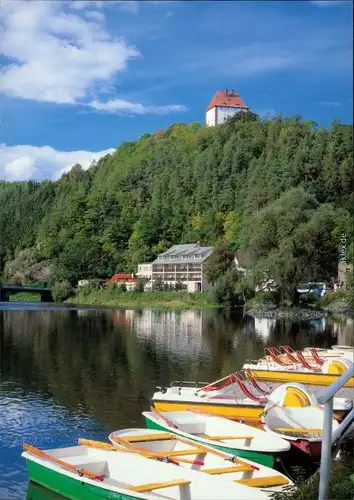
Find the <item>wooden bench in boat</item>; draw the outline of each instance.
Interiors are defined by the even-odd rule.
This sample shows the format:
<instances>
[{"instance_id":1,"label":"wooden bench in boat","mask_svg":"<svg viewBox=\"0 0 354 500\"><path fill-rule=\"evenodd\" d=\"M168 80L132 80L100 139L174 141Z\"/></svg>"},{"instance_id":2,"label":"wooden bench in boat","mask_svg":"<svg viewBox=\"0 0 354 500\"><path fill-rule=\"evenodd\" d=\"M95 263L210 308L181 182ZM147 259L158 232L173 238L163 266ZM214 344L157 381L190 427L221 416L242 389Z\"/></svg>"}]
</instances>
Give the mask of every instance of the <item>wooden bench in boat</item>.
<instances>
[{"instance_id":1,"label":"wooden bench in boat","mask_svg":"<svg viewBox=\"0 0 354 500\"><path fill-rule=\"evenodd\" d=\"M65 457L65 461L73 465L86 465L98 463L102 463L106 464L106 460L100 460L97 456L91 455L71 455L73 456Z\"/></svg>"},{"instance_id":2,"label":"wooden bench in boat","mask_svg":"<svg viewBox=\"0 0 354 500\"><path fill-rule=\"evenodd\" d=\"M163 440L176 440L177 436L167 433L158 433L154 434L144 434L136 435L116 436L127 441L131 443L138 442L160 441Z\"/></svg>"},{"instance_id":3,"label":"wooden bench in boat","mask_svg":"<svg viewBox=\"0 0 354 500\"><path fill-rule=\"evenodd\" d=\"M231 435L220 436L200 435L197 436L205 439L218 441L219 440L225 440L242 439L249 440L254 439L254 436L229 436Z\"/></svg>"},{"instance_id":4,"label":"wooden bench in boat","mask_svg":"<svg viewBox=\"0 0 354 500\"><path fill-rule=\"evenodd\" d=\"M131 491L140 492L150 492L153 490L171 487L178 486L183 486L190 485L191 481L190 480L180 479L175 479L177 480L166 481L168 482L149 483L133 486L126 488L127 489Z\"/></svg>"},{"instance_id":5,"label":"wooden bench in boat","mask_svg":"<svg viewBox=\"0 0 354 500\"><path fill-rule=\"evenodd\" d=\"M288 479L283 476L279 475L272 476L260 477L249 478L234 480L234 482L242 484L251 487L268 487L279 486L284 485L289 483Z\"/></svg>"},{"instance_id":6,"label":"wooden bench in boat","mask_svg":"<svg viewBox=\"0 0 354 500\"><path fill-rule=\"evenodd\" d=\"M200 469L200 473L201 472L213 475L229 473L242 472L250 471L255 470L251 467L246 465L240 465L238 466L234 466L222 468L222 467L210 469Z\"/></svg>"}]
</instances>

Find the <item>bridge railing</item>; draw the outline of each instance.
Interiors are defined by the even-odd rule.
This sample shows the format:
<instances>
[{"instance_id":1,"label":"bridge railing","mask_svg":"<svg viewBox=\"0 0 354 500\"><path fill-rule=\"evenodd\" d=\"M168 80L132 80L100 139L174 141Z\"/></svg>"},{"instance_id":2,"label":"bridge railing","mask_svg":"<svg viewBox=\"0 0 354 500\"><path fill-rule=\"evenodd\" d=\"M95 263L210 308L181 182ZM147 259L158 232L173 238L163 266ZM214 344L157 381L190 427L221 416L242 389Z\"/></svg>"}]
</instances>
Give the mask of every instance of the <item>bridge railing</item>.
<instances>
[{"instance_id":1,"label":"bridge railing","mask_svg":"<svg viewBox=\"0 0 354 500\"><path fill-rule=\"evenodd\" d=\"M324 405L324 413L323 434L321 452L320 477L319 491L318 500L324 500L327 498L329 479L331 469L332 457L331 453L332 449L332 444L338 440L345 432L353 421L354 417L354 409L349 413L336 430L332 436L333 408L333 400L334 396L354 375L354 363L350 368L325 390L323 394L317 398L320 405Z\"/></svg>"}]
</instances>

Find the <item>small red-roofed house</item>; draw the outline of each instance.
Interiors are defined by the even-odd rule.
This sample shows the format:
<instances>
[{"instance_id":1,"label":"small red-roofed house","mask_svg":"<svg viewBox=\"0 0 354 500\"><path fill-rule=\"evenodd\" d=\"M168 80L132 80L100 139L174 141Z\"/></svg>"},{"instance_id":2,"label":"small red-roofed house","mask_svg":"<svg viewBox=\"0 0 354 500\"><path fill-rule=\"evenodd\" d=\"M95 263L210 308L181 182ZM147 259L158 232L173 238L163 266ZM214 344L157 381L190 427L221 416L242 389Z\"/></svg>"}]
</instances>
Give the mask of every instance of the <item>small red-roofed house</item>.
<instances>
[{"instance_id":1,"label":"small red-roofed house","mask_svg":"<svg viewBox=\"0 0 354 500\"><path fill-rule=\"evenodd\" d=\"M214 126L222 123L229 117L241 111L248 111L249 107L245 104L240 95L233 90L229 93L227 89L225 90L216 92L208 107L206 111L206 126Z\"/></svg>"},{"instance_id":2,"label":"small red-roofed house","mask_svg":"<svg viewBox=\"0 0 354 500\"><path fill-rule=\"evenodd\" d=\"M114 284L118 286L123 284L126 286L127 290L133 290L135 286L137 280L136 279L133 275L124 273L115 273L106 283L106 285Z\"/></svg>"}]
</instances>

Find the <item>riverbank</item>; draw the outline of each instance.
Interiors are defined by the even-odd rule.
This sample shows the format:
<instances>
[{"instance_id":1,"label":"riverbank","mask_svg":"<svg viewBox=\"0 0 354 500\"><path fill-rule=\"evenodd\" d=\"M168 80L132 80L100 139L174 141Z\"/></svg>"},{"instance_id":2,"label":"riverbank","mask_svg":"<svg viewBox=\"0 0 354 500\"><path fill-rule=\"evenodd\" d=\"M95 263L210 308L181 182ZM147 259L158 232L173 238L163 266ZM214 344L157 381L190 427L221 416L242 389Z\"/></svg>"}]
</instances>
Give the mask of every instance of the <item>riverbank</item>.
<instances>
[{"instance_id":1,"label":"riverbank","mask_svg":"<svg viewBox=\"0 0 354 500\"><path fill-rule=\"evenodd\" d=\"M182 292L133 292L135 291L124 292L116 289L86 290L78 290L75 296L69 298L66 302L78 305L96 306L123 307L134 309L144 308L177 310L182 309L219 309L225 307L216 302L215 295L211 292L194 293ZM279 307L271 302L258 301L257 296L244 307L239 306L246 314L258 318L272 318L287 319L295 321L302 320L313 320L320 319L332 314L354 315L354 311L349 306L346 300L342 298L335 299L322 307L319 303L301 307Z\"/></svg>"},{"instance_id":2,"label":"riverbank","mask_svg":"<svg viewBox=\"0 0 354 500\"><path fill-rule=\"evenodd\" d=\"M182 309L191 309L216 308L220 307L215 301L212 292L193 293L181 292L125 292L114 290L97 290L86 293L79 291L75 296L67 300L70 304L85 305L98 305L116 307L124 307L134 309L144 308L163 309L171 309L175 310Z\"/></svg>"},{"instance_id":3,"label":"riverbank","mask_svg":"<svg viewBox=\"0 0 354 500\"><path fill-rule=\"evenodd\" d=\"M25 292L27 293L23 293L11 294L9 298L10 302L36 302L41 301L41 295L38 293L31 293Z\"/></svg>"},{"instance_id":4,"label":"riverbank","mask_svg":"<svg viewBox=\"0 0 354 500\"><path fill-rule=\"evenodd\" d=\"M293 306L289 306L283 307L276 305L272 299L272 294L258 294L246 304L245 310L247 314L257 318L278 318L294 320L315 320L323 318L329 315L337 314L350 316L354 316L354 307L344 293L327 293L324 297L318 297L312 294L308 294L302 299L297 307Z\"/></svg>"},{"instance_id":5,"label":"riverbank","mask_svg":"<svg viewBox=\"0 0 354 500\"><path fill-rule=\"evenodd\" d=\"M334 461L330 476L328 491L328 498L331 500L345 500L353 497L353 480L351 477L353 474L353 459L352 454L343 459ZM272 500L313 500L318 498L319 485L320 479L318 470L310 479L295 482L295 487L285 489L281 492L274 495Z\"/></svg>"},{"instance_id":6,"label":"riverbank","mask_svg":"<svg viewBox=\"0 0 354 500\"><path fill-rule=\"evenodd\" d=\"M270 308L259 306L258 308L257 306L250 309L245 310L247 314L256 318L283 319L300 320L313 320L320 319L327 316L327 312L323 310L306 309L298 308Z\"/></svg>"}]
</instances>

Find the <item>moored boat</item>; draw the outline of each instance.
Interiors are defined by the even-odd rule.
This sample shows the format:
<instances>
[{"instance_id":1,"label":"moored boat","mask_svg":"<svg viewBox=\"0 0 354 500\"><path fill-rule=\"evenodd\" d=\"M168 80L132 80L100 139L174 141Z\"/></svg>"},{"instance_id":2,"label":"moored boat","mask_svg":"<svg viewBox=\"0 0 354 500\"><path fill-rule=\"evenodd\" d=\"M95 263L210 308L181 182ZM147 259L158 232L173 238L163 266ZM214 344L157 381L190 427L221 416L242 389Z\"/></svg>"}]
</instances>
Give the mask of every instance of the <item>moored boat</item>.
<instances>
[{"instance_id":1,"label":"moored boat","mask_svg":"<svg viewBox=\"0 0 354 500\"><path fill-rule=\"evenodd\" d=\"M272 397L273 390L265 381L259 381L246 371L244 377L239 373L232 374L217 381L203 386L186 382L172 382L169 388L160 388L153 394L152 403L157 410L164 412L193 410L197 409L206 413L238 421L243 421L252 425L260 427L260 419L266 404ZM317 405L317 400L313 391L308 386L291 383L285 383L276 388L283 392L283 406L298 406ZM353 402L343 398L334 398L334 413L338 419L342 419L353 406Z\"/></svg>"},{"instance_id":2,"label":"moored boat","mask_svg":"<svg viewBox=\"0 0 354 500\"><path fill-rule=\"evenodd\" d=\"M326 359L319 356L320 362L315 362L311 363L305 357L302 351L289 351L283 355L276 348L267 348L268 353L265 357L255 361L246 361L243 366L243 369L248 370L255 379L278 382L296 382L310 385L329 386L339 378L353 363L353 361L344 357L337 356ZM354 388L354 376L343 386ZM298 360L295 361L295 354ZM337 352L333 350L334 355Z\"/></svg>"},{"instance_id":3,"label":"moored boat","mask_svg":"<svg viewBox=\"0 0 354 500\"><path fill-rule=\"evenodd\" d=\"M282 439L271 438L262 430L224 418L189 411L169 412L162 412L152 409L153 411L143 413L147 427L150 429L163 430L191 440L206 446L210 446L226 453L245 458L270 467L273 466L275 457L289 450L290 446L288 442Z\"/></svg>"},{"instance_id":4,"label":"moored boat","mask_svg":"<svg viewBox=\"0 0 354 500\"><path fill-rule=\"evenodd\" d=\"M307 347L301 350L294 350L288 345L281 345L279 348L269 347L265 349L265 358L261 358L269 361L273 361L280 366L283 366L287 364L295 364L311 370L323 366L326 361L344 358L352 362L354 359L354 348L349 346L333 345L331 349L311 347ZM335 373L334 368L337 370L343 368L335 362L331 369Z\"/></svg>"},{"instance_id":5,"label":"moored boat","mask_svg":"<svg viewBox=\"0 0 354 500\"><path fill-rule=\"evenodd\" d=\"M246 459L240 459L233 455L228 454L210 447L168 432L162 432L158 430L134 428L111 432L109 436L110 442L119 449L124 448L138 453L142 453L152 459L165 461L177 465L195 470L205 474L220 475L226 480L235 482L256 488L261 488L271 495L275 492L282 491L282 489L293 485L292 481L277 471Z\"/></svg>"},{"instance_id":6,"label":"moored boat","mask_svg":"<svg viewBox=\"0 0 354 500\"><path fill-rule=\"evenodd\" d=\"M42 451L24 444L25 452L21 455L26 459L28 473L30 480L71 500L130 500L134 499L151 500L161 497L176 500L264 500L268 497L264 491L241 484L232 482L225 483L223 477L203 474L197 471L179 467L173 467L169 464L158 462L137 454L112 448L103 449L82 445Z\"/></svg>"},{"instance_id":7,"label":"moored boat","mask_svg":"<svg viewBox=\"0 0 354 500\"><path fill-rule=\"evenodd\" d=\"M321 445L322 439L324 414L323 409L317 406L295 407L285 407L275 402L270 401L266 406L261 419L264 430L271 436L278 437L288 440L291 445L306 454L310 457L315 459L319 457L321 453ZM333 431L340 426L337 420L333 417L332 427Z\"/></svg>"}]
</instances>

